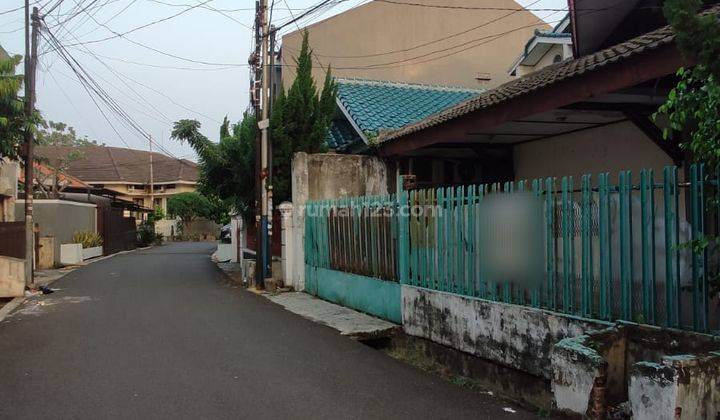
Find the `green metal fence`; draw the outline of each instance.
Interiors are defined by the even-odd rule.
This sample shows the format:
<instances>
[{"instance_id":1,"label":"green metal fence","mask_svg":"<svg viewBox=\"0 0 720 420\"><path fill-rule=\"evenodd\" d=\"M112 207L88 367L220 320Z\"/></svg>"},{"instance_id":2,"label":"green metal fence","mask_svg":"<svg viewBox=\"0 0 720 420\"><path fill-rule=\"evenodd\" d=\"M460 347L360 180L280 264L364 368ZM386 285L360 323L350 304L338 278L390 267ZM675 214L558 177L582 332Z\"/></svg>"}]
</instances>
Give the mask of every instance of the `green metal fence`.
<instances>
[{"instance_id":1,"label":"green metal fence","mask_svg":"<svg viewBox=\"0 0 720 420\"><path fill-rule=\"evenodd\" d=\"M717 328L710 320L710 285L712 277L717 275L718 247L687 246L701 243L710 235L717 235L720 224L720 205L712 197L717 195L718 171L708 176L703 165L692 165L685 176L680 176L677 167L666 167L660 175L644 169L635 175L628 171L579 177L547 178L508 183L405 191L393 196L310 202L306 208L305 253L307 267L325 268L475 297L542 308L593 319L620 320L705 331ZM502 275L490 274L486 268L489 248L514 246L499 234L497 242L486 243L498 226L481 211L484 202L493 195L510 197L520 191L541 203L538 216L541 239L537 251L542 261L540 282L530 288Z\"/></svg>"},{"instance_id":2,"label":"green metal fence","mask_svg":"<svg viewBox=\"0 0 720 420\"><path fill-rule=\"evenodd\" d=\"M310 201L305 208L305 246L306 264L316 268L325 268L392 281L398 281L396 257L398 248L397 237L397 220L396 214L397 202L395 196L367 196L362 197L333 200Z\"/></svg>"},{"instance_id":3,"label":"green metal fence","mask_svg":"<svg viewBox=\"0 0 720 420\"><path fill-rule=\"evenodd\" d=\"M499 184L405 191L399 195L400 206L435 208L432 212L412 212L399 223L400 246L399 257L401 281L407 284L487 299L532 306L595 319L620 320L709 331L709 277L717 271L717 265L708 266L709 252L716 263L717 253L713 246L704 248L688 246L702 242L706 235L717 234L720 214L717 202L705 200L717 189L717 173L708 178L703 165L692 165L689 171L688 182L679 182L677 167L668 167L657 177L652 170L642 170L635 179L630 171L622 171L614 177L605 172L596 177L583 174L578 185L572 177L548 178ZM513 246L507 243L482 243L483 232L494 228L492 220L482 219L482 202L492 195L515 194L523 190L542 202L543 246L537 251L544 254L544 277L536 287L520 286L510 278L492 277L484 270L487 247Z\"/></svg>"}]
</instances>

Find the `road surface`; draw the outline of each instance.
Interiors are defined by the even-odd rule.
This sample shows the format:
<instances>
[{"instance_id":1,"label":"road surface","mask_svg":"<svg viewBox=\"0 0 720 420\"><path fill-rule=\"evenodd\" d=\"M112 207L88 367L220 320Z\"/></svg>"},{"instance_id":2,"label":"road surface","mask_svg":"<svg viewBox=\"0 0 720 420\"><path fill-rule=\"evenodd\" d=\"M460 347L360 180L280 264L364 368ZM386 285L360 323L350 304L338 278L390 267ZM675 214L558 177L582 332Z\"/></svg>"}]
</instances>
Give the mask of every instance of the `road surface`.
<instances>
[{"instance_id":1,"label":"road surface","mask_svg":"<svg viewBox=\"0 0 720 420\"><path fill-rule=\"evenodd\" d=\"M314 419L527 418L529 414L516 408L515 414L504 409L510 406L498 399L461 388L311 322L289 312L263 298L227 283L209 258L213 245L200 243L179 243L118 255L74 271L52 285L62 290L27 302L0 324L0 418L105 418Z\"/></svg>"}]
</instances>

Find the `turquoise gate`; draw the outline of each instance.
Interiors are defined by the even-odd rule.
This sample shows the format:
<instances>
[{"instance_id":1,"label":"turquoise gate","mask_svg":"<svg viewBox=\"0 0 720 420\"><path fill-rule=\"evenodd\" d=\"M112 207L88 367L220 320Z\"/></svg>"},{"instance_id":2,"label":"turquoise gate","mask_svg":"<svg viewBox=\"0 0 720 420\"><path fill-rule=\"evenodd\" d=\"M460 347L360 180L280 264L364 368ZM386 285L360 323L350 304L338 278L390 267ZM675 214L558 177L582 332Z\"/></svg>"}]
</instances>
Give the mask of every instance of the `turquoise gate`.
<instances>
[{"instance_id":1,"label":"turquoise gate","mask_svg":"<svg viewBox=\"0 0 720 420\"><path fill-rule=\"evenodd\" d=\"M489 185L477 185L407 191L394 196L311 202L306 212L306 281L309 292L400 323L400 300L398 280L405 284L491 300L531 306L594 319L620 320L701 331L715 330L718 325L711 326L711 286L717 281L718 259L717 245L708 238L717 235L720 224L720 205L717 200L718 172L708 176L703 165L691 165L686 181L680 181L677 168L668 166L658 176L651 170L640 171L635 178L630 171L594 176L549 178ZM494 222L483 218L482 207L488 197L511 196L519 192L533 197L540 205L542 281L532 287L486 270L488 250L482 248L513 247L506 241L490 242L482 241L494 227Z\"/></svg>"},{"instance_id":2,"label":"turquoise gate","mask_svg":"<svg viewBox=\"0 0 720 420\"><path fill-rule=\"evenodd\" d=\"M397 239L398 220L396 216L397 202L394 196L379 196L308 202L305 211L305 275L306 291L321 298L398 323L402 323L400 289L396 258L399 247Z\"/></svg>"}]
</instances>

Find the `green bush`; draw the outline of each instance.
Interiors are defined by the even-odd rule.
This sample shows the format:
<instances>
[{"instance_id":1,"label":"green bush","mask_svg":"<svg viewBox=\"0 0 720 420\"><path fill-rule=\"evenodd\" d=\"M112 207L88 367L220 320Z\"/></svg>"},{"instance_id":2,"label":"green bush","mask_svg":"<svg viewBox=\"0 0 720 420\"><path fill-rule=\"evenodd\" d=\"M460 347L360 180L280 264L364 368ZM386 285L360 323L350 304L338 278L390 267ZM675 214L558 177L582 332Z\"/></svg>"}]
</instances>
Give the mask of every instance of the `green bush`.
<instances>
[{"instance_id":1,"label":"green bush","mask_svg":"<svg viewBox=\"0 0 720 420\"><path fill-rule=\"evenodd\" d=\"M73 239L73 243L78 243L82 244L82 248L89 248L101 246L103 243L103 239L101 235L95 232L87 230L82 231L78 231L74 232Z\"/></svg>"},{"instance_id":2,"label":"green bush","mask_svg":"<svg viewBox=\"0 0 720 420\"><path fill-rule=\"evenodd\" d=\"M154 226L154 222L145 221L138 227L137 234L137 246L142 247L146 247L152 244L156 241L156 236Z\"/></svg>"}]
</instances>

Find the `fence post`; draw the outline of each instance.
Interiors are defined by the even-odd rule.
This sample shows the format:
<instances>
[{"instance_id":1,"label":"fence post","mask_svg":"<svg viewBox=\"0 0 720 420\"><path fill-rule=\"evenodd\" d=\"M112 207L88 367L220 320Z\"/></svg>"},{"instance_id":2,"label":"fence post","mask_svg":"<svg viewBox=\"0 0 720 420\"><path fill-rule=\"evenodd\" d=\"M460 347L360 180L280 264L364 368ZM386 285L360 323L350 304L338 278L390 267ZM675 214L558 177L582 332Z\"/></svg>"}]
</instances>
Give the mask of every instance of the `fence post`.
<instances>
[{"instance_id":1,"label":"fence post","mask_svg":"<svg viewBox=\"0 0 720 420\"><path fill-rule=\"evenodd\" d=\"M632 206L631 202L632 180L631 171L621 171L619 174L619 190L620 230L619 234L620 238L620 271L621 307L622 319L629 321L634 321L632 318L633 313L632 308L632 288L633 276L632 263L633 259L632 254Z\"/></svg>"},{"instance_id":2,"label":"fence post","mask_svg":"<svg viewBox=\"0 0 720 420\"><path fill-rule=\"evenodd\" d=\"M640 190L641 196L641 238L643 309L644 321L651 324L655 324L655 239L654 218L655 214L654 209L654 179L652 170L644 170L640 172L641 180Z\"/></svg>"},{"instance_id":3,"label":"fence post","mask_svg":"<svg viewBox=\"0 0 720 420\"><path fill-rule=\"evenodd\" d=\"M600 255L600 314L601 318L608 320L613 317L612 304L613 300L612 277L612 261L610 240L611 236L610 209L608 173L603 173L599 175L599 233Z\"/></svg>"},{"instance_id":4,"label":"fence post","mask_svg":"<svg viewBox=\"0 0 720 420\"><path fill-rule=\"evenodd\" d=\"M399 239L398 242L398 252L397 250L400 279L400 284L408 284L408 262L409 249L408 226L408 198L407 191L405 191L401 176L398 176L396 181L397 189L397 210L396 214L398 226Z\"/></svg>"},{"instance_id":5,"label":"fence post","mask_svg":"<svg viewBox=\"0 0 720 420\"><path fill-rule=\"evenodd\" d=\"M697 331L703 332L707 330L708 298L706 271L706 247L701 246L701 242L705 241L704 232L704 164L693 164L690 169L691 182L690 180L692 218L691 222L692 272L693 316L693 328Z\"/></svg>"},{"instance_id":6,"label":"fence post","mask_svg":"<svg viewBox=\"0 0 720 420\"><path fill-rule=\"evenodd\" d=\"M555 257L555 227L554 218L555 214L554 191L554 179L549 177L545 179L546 207L545 213L546 231L546 252L547 288L547 304L550 309L555 310L557 301L556 280Z\"/></svg>"},{"instance_id":7,"label":"fence post","mask_svg":"<svg viewBox=\"0 0 720 420\"><path fill-rule=\"evenodd\" d=\"M663 191L664 213L666 285L666 326L676 328L680 326L680 282L678 258L678 231L679 227L678 220L678 202L677 177L677 168L673 166L664 167L663 176Z\"/></svg>"},{"instance_id":8,"label":"fence post","mask_svg":"<svg viewBox=\"0 0 720 420\"><path fill-rule=\"evenodd\" d=\"M592 314L592 304L593 300L592 295L593 268L592 249L592 220L591 175L587 174L582 176L581 180L582 190L581 234L581 294L580 311L582 316L590 317Z\"/></svg>"}]
</instances>

